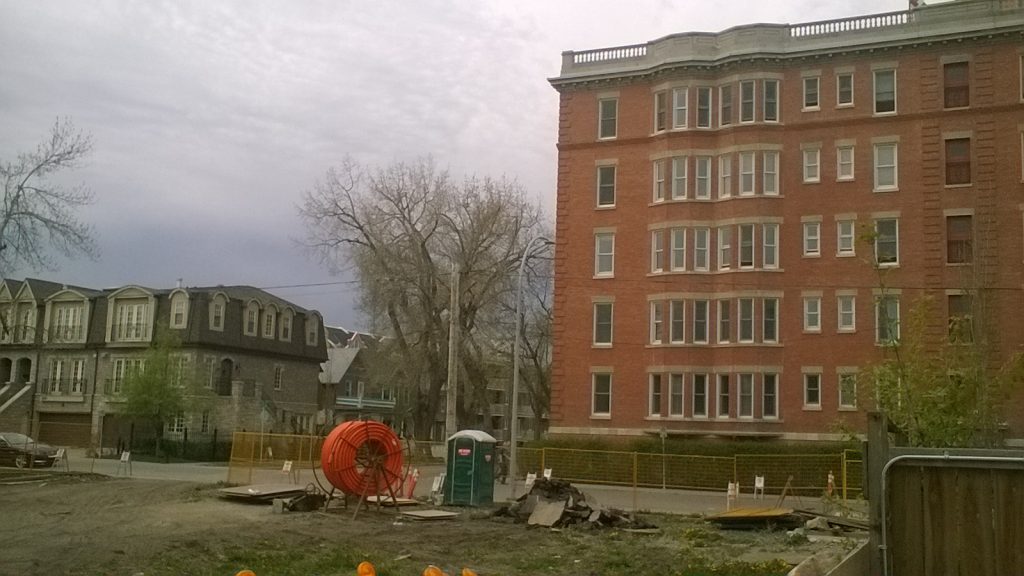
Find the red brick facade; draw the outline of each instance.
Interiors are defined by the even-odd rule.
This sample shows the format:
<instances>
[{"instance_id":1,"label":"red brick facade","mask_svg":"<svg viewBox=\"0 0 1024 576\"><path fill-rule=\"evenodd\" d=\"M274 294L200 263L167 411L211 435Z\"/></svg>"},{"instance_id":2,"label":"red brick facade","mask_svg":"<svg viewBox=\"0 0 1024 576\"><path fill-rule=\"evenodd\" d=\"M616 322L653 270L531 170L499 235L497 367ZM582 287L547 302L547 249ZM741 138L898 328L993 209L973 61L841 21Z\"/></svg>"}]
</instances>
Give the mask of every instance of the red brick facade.
<instances>
[{"instance_id":1,"label":"red brick facade","mask_svg":"<svg viewBox=\"0 0 1024 576\"><path fill-rule=\"evenodd\" d=\"M551 81L560 94L554 346L550 433L630 435L655 432L824 438L836 433L839 422L856 430L863 426L866 398L850 389L855 374L880 359L896 305L903 320L922 293L935 297L936 312L928 330L945 339L949 313L963 290L986 286L993 355L1004 358L1024 345L1021 317L1024 252L1024 9L1015 3L961 1L878 18L798 26L754 25L715 34L681 34L634 47L566 54L561 75ZM1024 417L1015 409L1010 435L1024 437ZM979 6L1001 13L988 21L972 11ZM878 306L888 310L878 325Z\"/></svg>"}]
</instances>

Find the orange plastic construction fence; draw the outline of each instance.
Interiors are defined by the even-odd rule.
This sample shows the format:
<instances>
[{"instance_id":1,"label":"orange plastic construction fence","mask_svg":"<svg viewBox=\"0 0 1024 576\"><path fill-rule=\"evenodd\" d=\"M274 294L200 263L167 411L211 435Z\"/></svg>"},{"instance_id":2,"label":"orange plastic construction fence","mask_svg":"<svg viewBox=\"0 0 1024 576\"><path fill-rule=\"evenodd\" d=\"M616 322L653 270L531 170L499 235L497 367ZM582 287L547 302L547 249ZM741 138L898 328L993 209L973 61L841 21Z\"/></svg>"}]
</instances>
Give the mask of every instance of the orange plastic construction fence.
<instances>
[{"instance_id":1,"label":"orange plastic construction fence","mask_svg":"<svg viewBox=\"0 0 1024 576\"><path fill-rule=\"evenodd\" d=\"M321 465L325 476L332 485L347 494L366 496L373 495L384 495L392 491L397 492L403 480L403 455L400 440L389 426L374 421L349 421L341 424L331 431L323 443L321 453Z\"/></svg>"}]
</instances>

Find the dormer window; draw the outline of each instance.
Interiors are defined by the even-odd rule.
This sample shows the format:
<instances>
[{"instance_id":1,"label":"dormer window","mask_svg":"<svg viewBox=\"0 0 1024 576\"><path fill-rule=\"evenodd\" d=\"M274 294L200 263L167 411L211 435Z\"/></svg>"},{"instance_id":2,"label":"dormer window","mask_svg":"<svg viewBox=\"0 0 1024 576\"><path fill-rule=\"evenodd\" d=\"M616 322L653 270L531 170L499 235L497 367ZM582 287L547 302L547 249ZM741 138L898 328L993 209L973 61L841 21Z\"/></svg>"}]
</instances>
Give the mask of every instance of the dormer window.
<instances>
[{"instance_id":1,"label":"dormer window","mask_svg":"<svg viewBox=\"0 0 1024 576\"><path fill-rule=\"evenodd\" d=\"M274 338L276 334L276 321L277 309L272 306L265 311L263 321L263 338Z\"/></svg>"},{"instance_id":2,"label":"dormer window","mask_svg":"<svg viewBox=\"0 0 1024 576\"><path fill-rule=\"evenodd\" d=\"M188 296L183 292L175 292L171 298L171 316L170 327L174 329L183 329L187 327L188 304Z\"/></svg>"},{"instance_id":3,"label":"dormer window","mask_svg":"<svg viewBox=\"0 0 1024 576\"><path fill-rule=\"evenodd\" d=\"M280 339L287 342L291 341L292 332L293 312L289 309L287 309L282 313L280 331Z\"/></svg>"},{"instance_id":4,"label":"dormer window","mask_svg":"<svg viewBox=\"0 0 1024 576\"><path fill-rule=\"evenodd\" d=\"M244 330L245 335L250 336L257 336L259 313L259 305L254 301L248 304L246 308Z\"/></svg>"},{"instance_id":5,"label":"dormer window","mask_svg":"<svg viewBox=\"0 0 1024 576\"><path fill-rule=\"evenodd\" d=\"M307 317L306 336L306 344L309 346L316 346L318 342L319 327L318 318L314 315L310 315Z\"/></svg>"},{"instance_id":6,"label":"dormer window","mask_svg":"<svg viewBox=\"0 0 1024 576\"><path fill-rule=\"evenodd\" d=\"M225 317L227 301L226 297L222 294L216 294L210 303L209 308L209 329L216 331L223 331L225 322Z\"/></svg>"}]
</instances>

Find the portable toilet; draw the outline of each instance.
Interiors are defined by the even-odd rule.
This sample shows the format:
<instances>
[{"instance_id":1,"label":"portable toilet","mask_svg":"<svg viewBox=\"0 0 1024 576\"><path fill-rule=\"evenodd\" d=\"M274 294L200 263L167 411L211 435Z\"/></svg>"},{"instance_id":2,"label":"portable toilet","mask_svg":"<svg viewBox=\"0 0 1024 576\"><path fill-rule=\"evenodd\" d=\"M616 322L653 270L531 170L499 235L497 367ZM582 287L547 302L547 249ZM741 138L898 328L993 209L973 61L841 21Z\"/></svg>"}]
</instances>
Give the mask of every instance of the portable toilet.
<instances>
[{"instance_id":1,"label":"portable toilet","mask_svg":"<svg viewBox=\"0 0 1024 576\"><path fill-rule=\"evenodd\" d=\"M479 430L464 430L453 434L447 441L448 453L444 491L444 504L475 506L493 504L495 453L496 439L487 433Z\"/></svg>"}]
</instances>

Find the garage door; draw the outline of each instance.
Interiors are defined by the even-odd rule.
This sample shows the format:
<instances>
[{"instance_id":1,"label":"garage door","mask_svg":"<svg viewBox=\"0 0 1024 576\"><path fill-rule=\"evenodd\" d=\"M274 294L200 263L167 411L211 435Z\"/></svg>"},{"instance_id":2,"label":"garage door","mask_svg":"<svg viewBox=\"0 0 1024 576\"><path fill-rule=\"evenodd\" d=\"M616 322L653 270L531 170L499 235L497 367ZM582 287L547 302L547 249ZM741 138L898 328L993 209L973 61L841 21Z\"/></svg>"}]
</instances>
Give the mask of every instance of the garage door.
<instances>
[{"instance_id":1,"label":"garage door","mask_svg":"<svg viewBox=\"0 0 1024 576\"><path fill-rule=\"evenodd\" d=\"M85 447L89 446L91 434L91 414L40 413L38 439L48 444L56 446Z\"/></svg>"}]
</instances>

